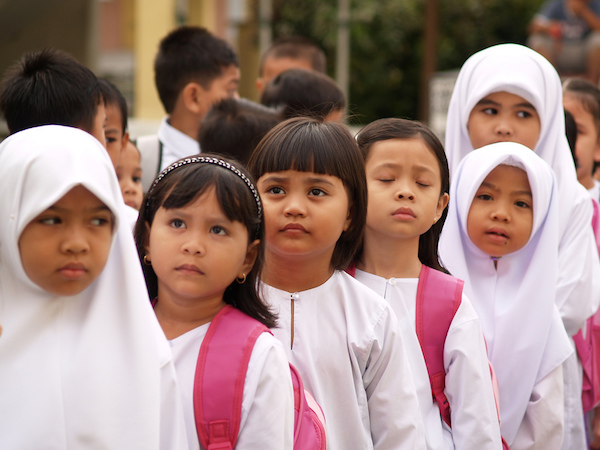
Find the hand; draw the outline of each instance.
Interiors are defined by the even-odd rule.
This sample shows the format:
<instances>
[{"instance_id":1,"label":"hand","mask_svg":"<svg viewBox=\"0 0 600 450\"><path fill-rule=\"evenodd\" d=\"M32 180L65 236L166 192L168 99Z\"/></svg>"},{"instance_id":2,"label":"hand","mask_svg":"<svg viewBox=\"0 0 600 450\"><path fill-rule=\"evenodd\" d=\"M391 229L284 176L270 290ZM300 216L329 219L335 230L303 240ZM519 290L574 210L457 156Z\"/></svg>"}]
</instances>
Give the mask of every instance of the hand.
<instances>
[{"instance_id":1,"label":"hand","mask_svg":"<svg viewBox=\"0 0 600 450\"><path fill-rule=\"evenodd\" d=\"M593 414L592 427L592 433L590 445L590 449L596 450L600 449L600 406L595 407L590 413Z\"/></svg>"}]
</instances>

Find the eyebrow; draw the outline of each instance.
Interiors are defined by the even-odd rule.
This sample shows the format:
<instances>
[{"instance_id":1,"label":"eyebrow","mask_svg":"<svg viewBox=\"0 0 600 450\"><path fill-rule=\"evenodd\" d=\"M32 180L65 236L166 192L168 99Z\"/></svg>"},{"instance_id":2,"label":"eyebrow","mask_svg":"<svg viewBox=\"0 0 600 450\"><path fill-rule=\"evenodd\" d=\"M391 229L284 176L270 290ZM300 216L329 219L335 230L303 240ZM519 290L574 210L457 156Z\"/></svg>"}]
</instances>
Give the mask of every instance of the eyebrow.
<instances>
[{"instance_id":1,"label":"eyebrow","mask_svg":"<svg viewBox=\"0 0 600 450\"><path fill-rule=\"evenodd\" d=\"M476 105L483 106L490 105L494 106L498 106L501 104L490 99L485 99L485 98L476 103L478 104ZM512 106L519 107L530 108L534 110L535 110L535 107L530 103L525 101Z\"/></svg>"},{"instance_id":2,"label":"eyebrow","mask_svg":"<svg viewBox=\"0 0 600 450\"><path fill-rule=\"evenodd\" d=\"M266 183L284 183L289 181L290 177L273 176L269 176L262 181L261 184ZM305 180L310 184L326 184L333 187L333 183L328 180L324 178L318 177L309 177Z\"/></svg>"},{"instance_id":3,"label":"eyebrow","mask_svg":"<svg viewBox=\"0 0 600 450\"><path fill-rule=\"evenodd\" d=\"M104 204L88 209L88 211L92 212L96 212L107 211L111 213L113 212L105 205ZM48 210L60 212L68 212L68 209L64 208L62 208L56 205L53 205L46 209Z\"/></svg>"},{"instance_id":4,"label":"eyebrow","mask_svg":"<svg viewBox=\"0 0 600 450\"><path fill-rule=\"evenodd\" d=\"M430 167L425 165L417 164L413 166L413 168L420 172L430 172L435 174L435 171ZM377 165L376 169L387 168L395 169L401 167L401 165L396 163L385 163L378 166Z\"/></svg>"},{"instance_id":5,"label":"eyebrow","mask_svg":"<svg viewBox=\"0 0 600 450\"><path fill-rule=\"evenodd\" d=\"M520 190L518 191L511 191L510 194L513 195L526 195L530 197L532 197L532 192L528 190ZM480 188L482 187L486 187L493 190L498 191L500 191L498 187L488 182L483 182L481 183Z\"/></svg>"}]
</instances>

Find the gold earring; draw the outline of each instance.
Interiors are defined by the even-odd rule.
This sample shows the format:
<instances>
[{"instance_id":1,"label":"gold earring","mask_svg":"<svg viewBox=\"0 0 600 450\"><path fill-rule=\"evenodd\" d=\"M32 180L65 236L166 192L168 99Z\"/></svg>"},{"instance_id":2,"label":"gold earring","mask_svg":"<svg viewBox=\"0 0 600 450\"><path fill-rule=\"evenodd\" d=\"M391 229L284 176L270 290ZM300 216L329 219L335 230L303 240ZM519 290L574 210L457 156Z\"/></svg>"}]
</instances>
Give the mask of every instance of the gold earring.
<instances>
[{"instance_id":1,"label":"gold earring","mask_svg":"<svg viewBox=\"0 0 600 450\"><path fill-rule=\"evenodd\" d=\"M433 223L434 224L436 224L438 220L437 216L436 218L435 216Z\"/></svg>"},{"instance_id":2,"label":"gold earring","mask_svg":"<svg viewBox=\"0 0 600 450\"><path fill-rule=\"evenodd\" d=\"M246 280L246 274L244 273L243 272L242 277L236 277L236 279L237 283L242 284L244 284Z\"/></svg>"},{"instance_id":3,"label":"gold earring","mask_svg":"<svg viewBox=\"0 0 600 450\"><path fill-rule=\"evenodd\" d=\"M143 258L143 263L148 266L151 266L151 261L148 259L147 255L144 255Z\"/></svg>"}]
</instances>

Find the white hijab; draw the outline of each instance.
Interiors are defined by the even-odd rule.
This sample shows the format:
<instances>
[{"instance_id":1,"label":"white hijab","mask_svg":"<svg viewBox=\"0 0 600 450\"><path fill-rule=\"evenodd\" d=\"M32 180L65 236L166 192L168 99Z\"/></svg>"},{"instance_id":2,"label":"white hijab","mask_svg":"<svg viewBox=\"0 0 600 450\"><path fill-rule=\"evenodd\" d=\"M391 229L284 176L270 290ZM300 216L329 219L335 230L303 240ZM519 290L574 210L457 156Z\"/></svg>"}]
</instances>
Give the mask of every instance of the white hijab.
<instances>
[{"instance_id":1,"label":"white hijab","mask_svg":"<svg viewBox=\"0 0 600 450\"><path fill-rule=\"evenodd\" d=\"M556 279L558 268L558 227L557 186L551 168L531 150L519 144L507 142L492 144L467 155L456 170L452 184L449 212L440 243L440 255L443 263L454 276L465 280L465 291L479 315L488 346L488 355L495 369L499 384L502 435L511 443L523 419L534 385L560 365L573 351L555 304L556 284L548 281ZM477 248L468 237L466 223L469 210L475 194L485 177L500 164L514 165L526 171L533 196L533 224L531 236L525 247L498 260L497 271L492 258Z\"/></svg>"},{"instance_id":2,"label":"white hijab","mask_svg":"<svg viewBox=\"0 0 600 450\"><path fill-rule=\"evenodd\" d=\"M449 165L451 177L464 157L473 150L467 128L468 119L472 110L479 101L489 94L502 91L520 96L532 104L538 113L541 124L540 136L534 151L551 166L555 173L559 187L560 235L562 235L570 219L570 212L575 199L586 194L585 189L578 184L574 163L565 133L565 121L562 100L562 89L559 76L554 68L543 56L524 46L516 44L501 44L490 47L472 55L462 66L451 98L448 113L445 148ZM591 202L590 207L589 219L591 222Z\"/></svg>"},{"instance_id":3,"label":"white hijab","mask_svg":"<svg viewBox=\"0 0 600 450\"><path fill-rule=\"evenodd\" d=\"M133 448L158 449L169 440L161 430L162 407L179 406L169 347L150 306L131 231L124 217L124 205L114 171L107 153L97 140L87 133L75 128L51 125L29 129L10 136L0 146L0 313L0 320L3 330L0 340L0 448ZM106 267L97 280L81 293L70 297L59 297L42 290L28 278L22 267L18 245L19 236L28 223L77 185L83 185L104 203L116 217L113 240ZM181 411L176 408L170 414L181 417ZM183 428L172 433L185 433Z\"/></svg>"}]
</instances>

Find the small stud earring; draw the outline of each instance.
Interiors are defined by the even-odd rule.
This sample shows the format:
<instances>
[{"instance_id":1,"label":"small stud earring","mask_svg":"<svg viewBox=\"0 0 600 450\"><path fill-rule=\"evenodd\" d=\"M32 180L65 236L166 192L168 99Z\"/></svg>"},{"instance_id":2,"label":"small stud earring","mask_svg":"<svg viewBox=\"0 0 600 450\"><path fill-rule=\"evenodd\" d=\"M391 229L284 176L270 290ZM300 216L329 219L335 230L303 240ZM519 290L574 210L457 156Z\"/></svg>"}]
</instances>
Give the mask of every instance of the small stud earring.
<instances>
[{"instance_id":1,"label":"small stud earring","mask_svg":"<svg viewBox=\"0 0 600 450\"><path fill-rule=\"evenodd\" d=\"M151 266L151 261L148 259L147 255L144 255L143 258L143 263L148 266Z\"/></svg>"}]
</instances>

